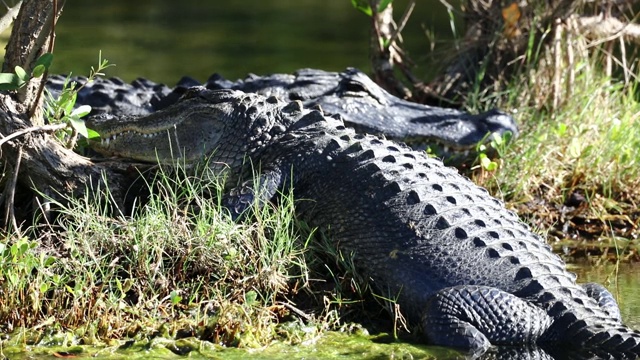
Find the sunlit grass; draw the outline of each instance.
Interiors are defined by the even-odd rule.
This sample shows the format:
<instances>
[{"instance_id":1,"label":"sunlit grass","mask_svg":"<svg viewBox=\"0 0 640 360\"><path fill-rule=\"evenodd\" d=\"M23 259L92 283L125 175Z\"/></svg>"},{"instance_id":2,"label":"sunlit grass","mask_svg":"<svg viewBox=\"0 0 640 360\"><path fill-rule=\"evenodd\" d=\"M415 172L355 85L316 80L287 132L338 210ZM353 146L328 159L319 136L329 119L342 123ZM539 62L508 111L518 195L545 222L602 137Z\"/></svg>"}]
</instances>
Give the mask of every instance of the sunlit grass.
<instances>
[{"instance_id":1,"label":"sunlit grass","mask_svg":"<svg viewBox=\"0 0 640 360\"><path fill-rule=\"evenodd\" d=\"M617 235L609 226L609 222L623 222L632 228L638 215L636 204L640 201L640 108L634 83L606 76L601 65L608 54L595 51L588 55L583 51L584 57L577 64L554 64L551 53L544 53L534 67L524 67L514 78L505 92L480 95L471 106L481 107L483 102L495 104L504 109L511 110L521 129L520 137L511 143L507 149L501 152L500 169L493 173L479 172L473 177L475 181L488 188L526 218L537 218L533 223L544 231L564 221L562 211L572 211L564 204L576 193L586 201L578 216L601 224L605 231L590 240L605 240L614 247ZM554 79L560 79L560 86L554 87Z\"/></svg>"},{"instance_id":2,"label":"sunlit grass","mask_svg":"<svg viewBox=\"0 0 640 360\"><path fill-rule=\"evenodd\" d=\"M285 194L278 208L268 205L254 211L254 221L237 224L231 221L213 198L203 196L208 191L220 192L220 184L160 171L150 186L155 190L131 217L114 214L103 200L108 197L108 188L96 192L96 198L69 199L69 205L58 204L58 218L49 225L32 228L27 238L19 239L9 236L2 241L0 251L0 330L4 333L27 332L25 344L40 344L45 335L73 328L68 344L92 344L111 339L138 337L143 338L158 333L173 337L180 333L227 345L263 346L279 336L275 326L286 311L279 303L305 284L308 271L304 257L306 242L295 228L291 195Z\"/></svg>"},{"instance_id":3,"label":"sunlit grass","mask_svg":"<svg viewBox=\"0 0 640 360\"><path fill-rule=\"evenodd\" d=\"M639 182L640 140L640 124L637 120L640 107L629 92L609 84L607 79L601 77L601 83L590 87L576 84L576 91L570 99L552 113L525 105L509 104L518 110L517 119L522 128L522 135L506 153L498 181L509 199L519 201L528 199L543 187L560 194L578 188L590 193L597 192L608 197L616 196L623 192L635 193Z\"/></svg>"}]
</instances>

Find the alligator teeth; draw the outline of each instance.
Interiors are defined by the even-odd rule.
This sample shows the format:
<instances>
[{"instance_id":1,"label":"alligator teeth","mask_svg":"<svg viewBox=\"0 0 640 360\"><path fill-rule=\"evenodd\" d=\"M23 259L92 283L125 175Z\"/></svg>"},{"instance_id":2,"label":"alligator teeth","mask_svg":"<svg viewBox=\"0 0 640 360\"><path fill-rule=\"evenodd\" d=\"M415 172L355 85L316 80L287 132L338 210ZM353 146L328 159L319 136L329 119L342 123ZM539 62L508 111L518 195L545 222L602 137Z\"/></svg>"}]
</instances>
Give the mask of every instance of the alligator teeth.
<instances>
[{"instance_id":1,"label":"alligator teeth","mask_svg":"<svg viewBox=\"0 0 640 360\"><path fill-rule=\"evenodd\" d=\"M444 146L443 150L445 153L449 153L449 147L448 146Z\"/></svg>"}]
</instances>

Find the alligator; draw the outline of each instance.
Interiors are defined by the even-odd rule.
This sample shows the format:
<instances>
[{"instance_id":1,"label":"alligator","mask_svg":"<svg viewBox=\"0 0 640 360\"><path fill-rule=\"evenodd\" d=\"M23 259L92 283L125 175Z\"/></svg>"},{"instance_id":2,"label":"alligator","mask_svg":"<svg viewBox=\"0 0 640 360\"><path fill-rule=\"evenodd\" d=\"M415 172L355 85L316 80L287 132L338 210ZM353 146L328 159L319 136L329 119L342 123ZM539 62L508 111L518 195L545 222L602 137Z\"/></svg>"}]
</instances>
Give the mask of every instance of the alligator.
<instances>
[{"instance_id":1,"label":"alligator","mask_svg":"<svg viewBox=\"0 0 640 360\"><path fill-rule=\"evenodd\" d=\"M505 113L496 109L475 115L455 109L427 106L403 100L392 95L380 87L365 74L353 67L339 73L312 69L302 69L292 74L275 74L267 76L250 75L243 80L230 81L217 74L212 75L204 85L210 89L232 89L269 96L274 95L290 100L301 100L306 107L320 106L327 115L339 114L346 123L360 132L382 135L395 140L404 142L416 149L430 149L449 164L460 164L473 161L477 155L476 148L479 143L491 141L491 133L500 136L517 136L518 130L513 118ZM91 105L95 114L103 113L124 114L148 114L173 104L189 87L201 85L197 80L185 77L173 88L144 79L138 79L128 84L117 78L100 79L88 84L86 77L73 79L84 86L78 94L77 103ZM49 78L47 88L54 93L61 91L65 76L54 76Z\"/></svg>"},{"instance_id":2,"label":"alligator","mask_svg":"<svg viewBox=\"0 0 640 360\"><path fill-rule=\"evenodd\" d=\"M142 117L103 115L89 119L89 125L102 135L102 139L91 141L90 145L100 153L151 162L205 164L214 172L226 175L230 185L223 202L232 217L237 218L250 208L276 200L277 194L293 189L297 217L325 232L343 254L352 254L358 272L379 291L396 299L404 316L422 333L426 342L481 353L494 345L518 345L569 348L588 352L589 356L636 358L640 353L640 333L623 325L618 307L612 295L600 284L576 284L576 277L546 243L501 202L452 168L420 151L378 136L357 133L336 116L326 116L321 109L306 109L300 101L285 101L279 96L264 96L232 90L211 90L197 86L186 92L181 100L164 109Z\"/></svg>"}]
</instances>

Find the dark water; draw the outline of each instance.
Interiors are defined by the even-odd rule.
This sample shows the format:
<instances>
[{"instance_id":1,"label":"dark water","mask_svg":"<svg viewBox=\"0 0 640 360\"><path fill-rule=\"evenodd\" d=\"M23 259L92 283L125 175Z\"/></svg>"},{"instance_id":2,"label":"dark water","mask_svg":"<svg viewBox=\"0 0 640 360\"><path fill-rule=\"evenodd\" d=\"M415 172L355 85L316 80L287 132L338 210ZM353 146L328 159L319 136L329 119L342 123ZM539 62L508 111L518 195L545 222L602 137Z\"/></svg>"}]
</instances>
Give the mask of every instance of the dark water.
<instances>
[{"instance_id":1,"label":"dark water","mask_svg":"<svg viewBox=\"0 0 640 360\"><path fill-rule=\"evenodd\" d=\"M57 26L56 55L53 72L62 73L86 74L97 61L98 52L117 66L108 70L108 75L121 77L128 81L140 76L172 85L183 75L189 75L203 81L215 71L230 79L242 78L248 73L262 74L293 71L300 68L309 67L330 70L341 70L349 66L369 71L368 46L370 18L353 8L350 0L317 1L313 0L178 1L84 0L71 0L66 3L63 14ZM425 29L434 31L441 42L450 42L451 32L446 8L437 0L420 0L403 34L407 48L417 63L416 74L432 73L429 46ZM408 0L396 0L395 4L396 19L404 12Z\"/></svg>"}]
</instances>

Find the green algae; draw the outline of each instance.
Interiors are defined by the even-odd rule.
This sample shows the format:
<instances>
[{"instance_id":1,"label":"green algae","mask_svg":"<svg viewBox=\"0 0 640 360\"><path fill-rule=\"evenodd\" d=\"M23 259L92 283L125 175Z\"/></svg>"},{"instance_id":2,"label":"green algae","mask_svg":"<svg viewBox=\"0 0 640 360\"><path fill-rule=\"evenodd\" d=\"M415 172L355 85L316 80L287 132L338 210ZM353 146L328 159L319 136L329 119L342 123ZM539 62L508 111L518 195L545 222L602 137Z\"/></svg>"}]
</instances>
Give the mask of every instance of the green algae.
<instances>
[{"instance_id":1,"label":"green algae","mask_svg":"<svg viewBox=\"0 0 640 360\"><path fill-rule=\"evenodd\" d=\"M193 359L244 359L248 357L255 359L449 359L463 359L464 355L450 349L390 341L391 337L387 335L350 334L342 332L330 331L316 338L297 345L290 345L283 342L275 342L262 348L230 348L193 338L173 340L165 338L157 338L141 341L120 341L108 346L30 346L12 345L2 348L1 356L15 360L29 359L88 358L121 359L173 359L187 356Z\"/></svg>"}]
</instances>

